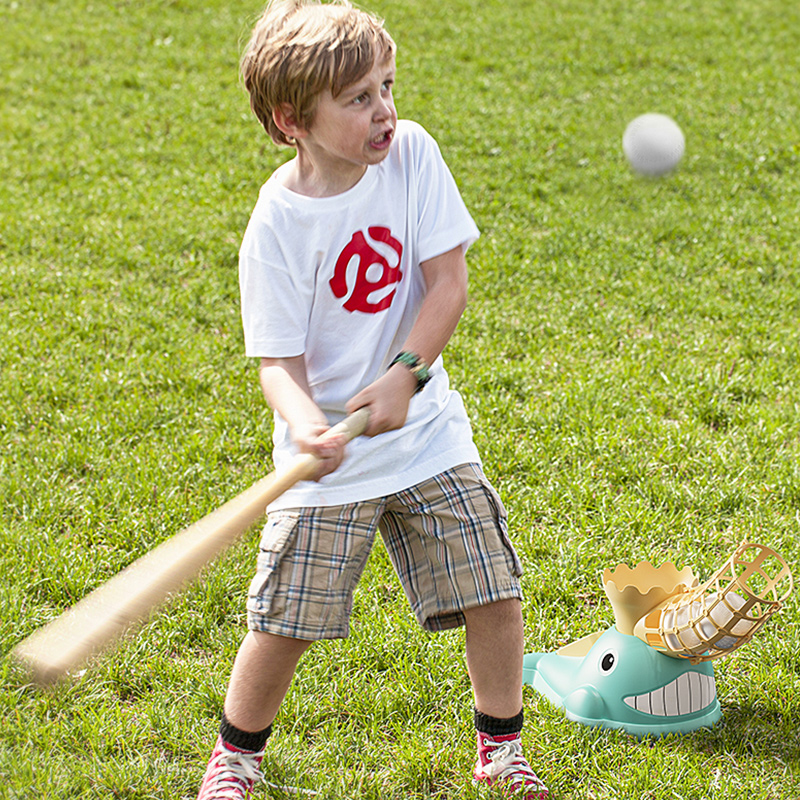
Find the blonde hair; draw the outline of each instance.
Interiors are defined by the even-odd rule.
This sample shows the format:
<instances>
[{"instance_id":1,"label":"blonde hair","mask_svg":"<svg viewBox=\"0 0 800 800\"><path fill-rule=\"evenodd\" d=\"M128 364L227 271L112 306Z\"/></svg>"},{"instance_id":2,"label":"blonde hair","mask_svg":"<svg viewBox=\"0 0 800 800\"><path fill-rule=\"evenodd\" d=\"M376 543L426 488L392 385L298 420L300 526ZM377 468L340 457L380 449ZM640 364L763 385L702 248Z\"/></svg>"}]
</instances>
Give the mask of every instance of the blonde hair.
<instances>
[{"instance_id":1,"label":"blonde hair","mask_svg":"<svg viewBox=\"0 0 800 800\"><path fill-rule=\"evenodd\" d=\"M357 9L347 0L334 0L325 4L315 0L271 0L255 26L241 60L240 69L244 85L250 97L250 108L276 144L294 144L277 126L273 119L273 109L287 103L294 112L296 121L306 129L312 124L319 94L328 89L334 97L369 73L377 59L388 60L395 54L395 44L383 25L383 21L362 10Z\"/></svg>"}]
</instances>

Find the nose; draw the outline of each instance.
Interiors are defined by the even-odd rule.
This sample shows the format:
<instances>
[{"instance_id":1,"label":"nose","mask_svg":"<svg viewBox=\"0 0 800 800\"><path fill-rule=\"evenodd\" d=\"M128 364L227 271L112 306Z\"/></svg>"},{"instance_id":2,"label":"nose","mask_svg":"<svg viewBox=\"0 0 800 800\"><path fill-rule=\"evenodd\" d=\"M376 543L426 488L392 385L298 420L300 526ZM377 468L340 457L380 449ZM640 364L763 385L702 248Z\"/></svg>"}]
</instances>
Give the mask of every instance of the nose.
<instances>
[{"instance_id":1,"label":"nose","mask_svg":"<svg viewBox=\"0 0 800 800\"><path fill-rule=\"evenodd\" d=\"M390 94L387 96L380 96L378 101L375 107L374 118L377 121L382 121L391 117L393 112L393 99Z\"/></svg>"}]
</instances>

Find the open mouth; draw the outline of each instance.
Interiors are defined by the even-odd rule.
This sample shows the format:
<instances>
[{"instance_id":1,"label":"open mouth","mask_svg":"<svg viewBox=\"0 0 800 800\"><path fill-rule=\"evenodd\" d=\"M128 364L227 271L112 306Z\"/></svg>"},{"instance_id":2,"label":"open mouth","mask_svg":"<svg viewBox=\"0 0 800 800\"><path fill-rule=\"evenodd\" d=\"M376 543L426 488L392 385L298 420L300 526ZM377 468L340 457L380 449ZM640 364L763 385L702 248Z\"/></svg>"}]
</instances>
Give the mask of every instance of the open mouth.
<instances>
[{"instance_id":1,"label":"open mouth","mask_svg":"<svg viewBox=\"0 0 800 800\"><path fill-rule=\"evenodd\" d=\"M682 674L665 686L644 694L625 697L624 701L628 706L646 714L665 717L679 716L698 712L709 706L714 700L716 696L715 682L712 676L692 671Z\"/></svg>"},{"instance_id":2,"label":"open mouth","mask_svg":"<svg viewBox=\"0 0 800 800\"><path fill-rule=\"evenodd\" d=\"M383 149L389 146L392 140L393 134L392 129L385 131L370 141L371 146L378 149Z\"/></svg>"}]
</instances>

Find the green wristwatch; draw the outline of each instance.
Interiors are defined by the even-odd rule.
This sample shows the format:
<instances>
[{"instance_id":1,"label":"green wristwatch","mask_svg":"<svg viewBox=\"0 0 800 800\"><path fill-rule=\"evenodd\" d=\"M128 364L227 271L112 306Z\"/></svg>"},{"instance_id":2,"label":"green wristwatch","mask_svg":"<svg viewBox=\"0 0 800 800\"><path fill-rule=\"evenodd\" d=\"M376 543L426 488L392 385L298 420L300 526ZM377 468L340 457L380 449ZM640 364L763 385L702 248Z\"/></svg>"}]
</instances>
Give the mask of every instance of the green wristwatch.
<instances>
[{"instance_id":1,"label":"green wristwatch","mask_svg":"<svg viewBox=\"0 0 800 800\"><path fill-rule=\"evenodd\" d=\"M430 369L426 362L417 354L407 351L403 351L396 356L389 365L390 368L398 363L402 364L408 368L415 377L417 381L417 386L415 393L419 393L431 379L431 374Z\"/></svg>"}]
</instances>

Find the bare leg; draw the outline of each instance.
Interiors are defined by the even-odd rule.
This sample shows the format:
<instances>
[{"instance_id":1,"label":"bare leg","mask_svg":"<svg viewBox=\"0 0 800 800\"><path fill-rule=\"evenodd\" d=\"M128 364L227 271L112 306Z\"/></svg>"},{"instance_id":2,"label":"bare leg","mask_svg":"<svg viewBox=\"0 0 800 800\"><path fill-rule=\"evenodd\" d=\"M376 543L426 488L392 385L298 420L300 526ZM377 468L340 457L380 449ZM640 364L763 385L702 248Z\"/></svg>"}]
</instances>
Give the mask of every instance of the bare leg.
<instances>
[{"instance_id":1,"label":"bare leg","mask_svg":"<svg viewBox=\"0 0 800 800\"><path fill-rule=\"evenodd\" d=\"M501 719L506 719L517 715L522 708L522 670L524 643L521 603L515 599L509 599L465 611L466 628L467 666L473 689L476 707L480 712Z\"/></svg>"},{"instance_id":2,"label":"bare leg","mask_svg":"<svg viewBox=\"0 0 800 800\"><path fill-rule=\"evenodd\" d=\"M299 659L312 642L252 631L244 638L235 660L225 700L225 714L229 721L240 730L254 732L263 730L272 723L289 688Z\"/></svg>"}]
</instances>

